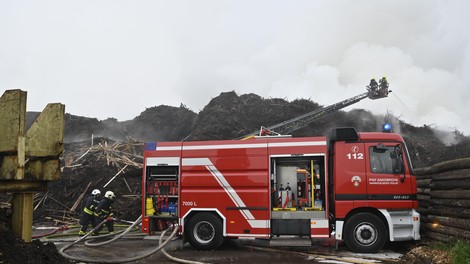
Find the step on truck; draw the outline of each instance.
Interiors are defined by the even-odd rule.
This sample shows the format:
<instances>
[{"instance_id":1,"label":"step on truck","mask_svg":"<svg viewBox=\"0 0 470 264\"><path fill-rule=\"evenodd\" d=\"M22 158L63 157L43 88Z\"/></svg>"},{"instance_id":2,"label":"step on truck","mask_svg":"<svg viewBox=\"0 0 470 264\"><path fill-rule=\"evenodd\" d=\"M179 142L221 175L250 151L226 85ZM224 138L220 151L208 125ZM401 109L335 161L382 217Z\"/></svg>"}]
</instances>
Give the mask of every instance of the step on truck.
<instances>
[{"instance_id":1,"label":"step on truck","mask_svg":"<svg viewBox=\"0 0 470 264\"><path fill-rule=\"evenodd\" d=\"M357 252L377 252L389 241L420 240L420 214L416 211L418 207L416 181L407 149L403 139L399 134L378 132L358 132L353 128L335 128L328 137L310 137L260 136L245 140L196 141L184 142L145 142L142 184L143 233L153 234L164 229L168 223L178 223L179 235L197 249L216 250L226 238L255 238L268 239L285 236L298 236L312 239L331 238L344 242L350 250Z\"/></svg>"}]
</instances>

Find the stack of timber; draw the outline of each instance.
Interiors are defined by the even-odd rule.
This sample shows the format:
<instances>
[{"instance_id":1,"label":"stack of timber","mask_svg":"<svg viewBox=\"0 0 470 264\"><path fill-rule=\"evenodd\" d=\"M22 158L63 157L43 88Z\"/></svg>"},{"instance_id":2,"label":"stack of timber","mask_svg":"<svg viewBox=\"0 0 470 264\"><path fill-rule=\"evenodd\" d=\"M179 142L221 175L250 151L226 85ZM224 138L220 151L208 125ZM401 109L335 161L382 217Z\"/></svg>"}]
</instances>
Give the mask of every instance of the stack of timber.
<instances>
[{"instance_id":1,"label":"stack of timber","mask_svg":"<svg viewBox=\"0 0 470 264\"><path fill-rule=\"evenodd\" d=\"M455 239L459 239L470 240L470 158L464 158L455 160L443 162L430 167L414 170L417 177L418 197L420 205L419 210L422 215L422 224L426 236L439 241L447 241Z\"/></svg>"}]
</instances>

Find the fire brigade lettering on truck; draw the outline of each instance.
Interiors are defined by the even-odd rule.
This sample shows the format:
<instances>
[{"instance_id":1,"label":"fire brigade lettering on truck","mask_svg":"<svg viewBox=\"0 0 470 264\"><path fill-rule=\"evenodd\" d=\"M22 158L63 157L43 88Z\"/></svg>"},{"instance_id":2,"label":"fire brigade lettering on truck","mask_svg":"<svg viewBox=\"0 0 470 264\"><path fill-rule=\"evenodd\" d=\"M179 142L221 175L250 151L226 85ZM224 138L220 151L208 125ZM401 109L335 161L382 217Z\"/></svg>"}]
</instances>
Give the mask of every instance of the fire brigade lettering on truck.
<instances>
[{"instance_id":1,"label":"fire brigade lettering on truck","mask_svg":"<svg viewBox=\"0 0 470 264\"><path fill-rule=\"evenodd\" d=\"M398 185L399 183L399 179L397 178L392 178L382 177L380 178L369 178L369 184L380 185Z\"/></svg>"},{"instance_id":2,"label":"fire brigade lettering on truck","mask_svg":"<svg viewBox=\"0 0 470 264\"><path fill-rule=\"evenodd\" d=\"M237 207L246 208L246 206L241 198L225 178L223 174L216 168L208 158L186 158L182 160L182 166L204 166L214 177L227 194ZM246 209L239 209L240 212L250 225L253 228L269 228L269 220L256 220L250 211ZM194 202L188 202L188 205L192 203L196 206Z\"/></svg>"},{"instance_id":3,"label":"fire brigade lettering on truck","mask_svg":"<svg viewBox=\"0 0 470 264\"><path fill-rule=\"evenodd\" d=\"M359 152L359 148L358 146L354 146L352 147L351 148L351 152L347 154L347 158L351 160L351 159L356 160L360 160L364 159L364 154L361 152Z\"/></svg>"}]
</instances>

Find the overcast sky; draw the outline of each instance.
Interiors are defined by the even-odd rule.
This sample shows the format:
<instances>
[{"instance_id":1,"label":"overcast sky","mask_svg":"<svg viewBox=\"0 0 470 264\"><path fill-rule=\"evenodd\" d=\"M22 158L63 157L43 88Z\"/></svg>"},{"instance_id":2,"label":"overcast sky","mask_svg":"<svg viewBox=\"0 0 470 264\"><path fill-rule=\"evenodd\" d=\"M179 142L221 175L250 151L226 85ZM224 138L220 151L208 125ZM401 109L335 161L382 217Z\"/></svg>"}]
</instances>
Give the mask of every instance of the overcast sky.
<instances>
[{"instance_id":1,"label":"overcast sky","mask_svg":"<svg viewBox=\"0 0 470 264\"><path fill-rule=\"evenodd\" d=\"M235 90L238 94L255 93L266 98L274 97L287 99L306 98L324 105L332 104L365 91L365 87L371 78L387 77L392 91L389 98L374 101L366 99L348 108L365 108L376 114L390 113L416 126L427 124L442 129L457 129L470 135L470 28L470 1L409 1L372 0L368 1L343 1L207 0L169 1L141 0L21 1L0 0L0 93L8 89L21 89L28 92L27 111L41 111L47 103L58 102L65 104L67 113L102 119L113 117L121 121L133 119L147 108L163 104L177 107L182 103L197 113L212 99L222 92Z\"/></svg>"}]
</instances>

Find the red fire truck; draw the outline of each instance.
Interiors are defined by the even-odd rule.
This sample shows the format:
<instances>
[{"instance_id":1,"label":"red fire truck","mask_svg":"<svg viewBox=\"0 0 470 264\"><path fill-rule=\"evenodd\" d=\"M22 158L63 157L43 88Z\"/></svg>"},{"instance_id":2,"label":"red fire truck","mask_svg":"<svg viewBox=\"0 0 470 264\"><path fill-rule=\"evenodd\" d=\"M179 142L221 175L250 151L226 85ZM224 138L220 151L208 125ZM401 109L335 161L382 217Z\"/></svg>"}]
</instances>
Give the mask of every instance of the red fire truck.
<instances>
[{"instance_id":1,"label":"red fire truck","mask_svg":"<svg viewBox=\"0 0 470 264\"><path fill-rule=\"evenodd\" d=\"M195 248L211 250L218 248L226 238L261 238L268 239L274 236L299 236L312 238L334 238L344 241L351 250L357 252L375 252L381 249L387 241L420 240L420 215L415 211L418 207L416 181L406 146L402 137L393 133L365 132L358 134L354 128L337 128L327 137L309 137L295 138L283 136L259 136L244 140L198 141L186 142L160 142L146 143L144 149L142 204L143 216L142 231L151 234L162 229L166 222L177 222L180 227L179 234Z\"/></svg>"}]
</instances>

